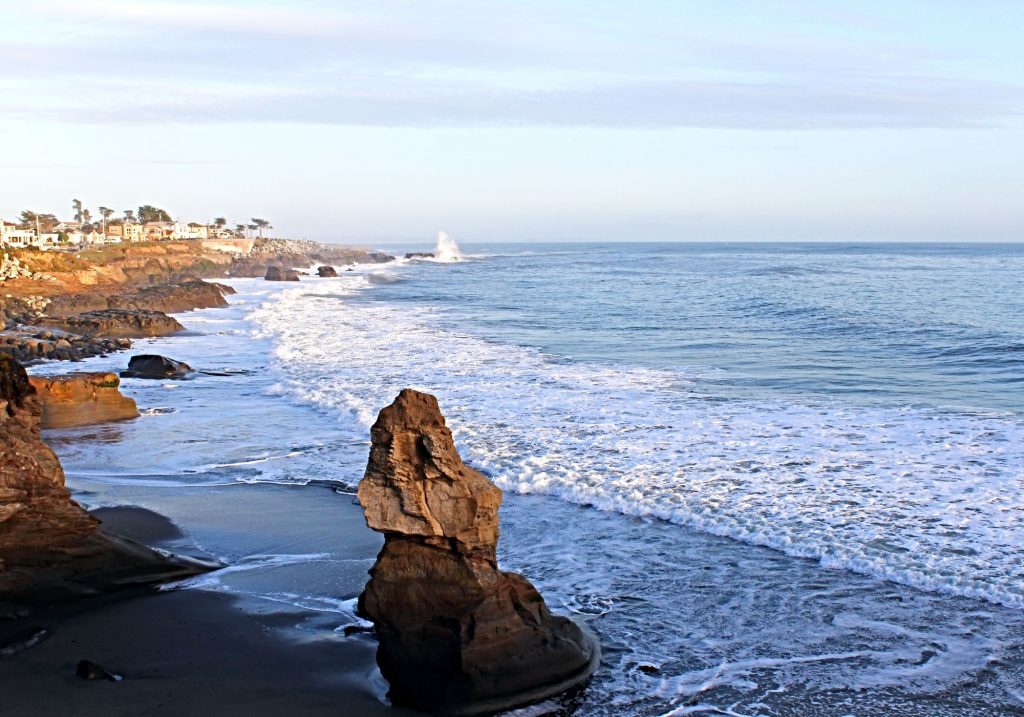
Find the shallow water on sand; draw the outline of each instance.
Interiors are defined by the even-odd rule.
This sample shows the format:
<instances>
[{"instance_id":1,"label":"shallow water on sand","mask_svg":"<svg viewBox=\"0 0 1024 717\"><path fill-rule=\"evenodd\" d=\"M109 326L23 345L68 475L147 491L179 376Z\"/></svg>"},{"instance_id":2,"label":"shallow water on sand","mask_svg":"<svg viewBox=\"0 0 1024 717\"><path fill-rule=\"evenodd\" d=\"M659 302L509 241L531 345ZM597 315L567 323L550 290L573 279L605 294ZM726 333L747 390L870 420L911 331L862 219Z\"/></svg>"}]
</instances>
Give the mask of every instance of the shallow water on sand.
<instances>
[{"instance_id":1,"label":"shallow water on sand","mask_svg":"<svg viewBox=\"0 0 1024 717\"><path fill-rule=\"evenodd\" d=\"M302 606L316 616L304 628L329 634L354 620L352 607L375 535L354 560L341 546L354 537L335 532L338 522L360 524L349 497L326 486L350 489L362 474L373 413L406 384L437 394L466 460L487 471L504 489L502 564L529 575L556 611L577 614L600 634L605 653L602 671L566 710L582 715L741 714L745 715L1010 714L1024 710L1024 614L1021 610L1020 415L1000 404L960 408L866 396L838 403L814 391L785 397L730 380L736 370L568 357L541 342L510 342L454 317L429 290L466 294L479 278L448 281L449 271L482 272L465 265L412 264L359 270L336 280L308 280L295 287L242 279L230 308L180 315L194 335L139 342L136 349L164 353L199 368L235 370L234 375L179 382L124 381L124 391L138 400L144 416L133 422L49 434L81 499L92 505L140 504L173 517L199 548L224 558L234 569L198 581L195 587L255 595ZM91 359L82 367L107 369L126 363L124 355ZM268 504L281 511L264 520Z\"/></svg>"}]
</instances>

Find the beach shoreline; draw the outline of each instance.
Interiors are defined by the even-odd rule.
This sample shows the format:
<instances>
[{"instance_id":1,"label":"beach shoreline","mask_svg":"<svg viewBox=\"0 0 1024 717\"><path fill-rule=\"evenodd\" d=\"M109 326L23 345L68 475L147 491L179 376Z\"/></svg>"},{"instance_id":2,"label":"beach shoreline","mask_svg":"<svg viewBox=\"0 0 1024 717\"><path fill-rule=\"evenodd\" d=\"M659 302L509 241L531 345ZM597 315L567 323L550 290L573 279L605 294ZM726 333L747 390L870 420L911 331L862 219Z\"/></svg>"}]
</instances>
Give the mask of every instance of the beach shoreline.
<instances>
[{"instance_id":1,"label":"beach shoreline","mask_svg":"<svg viewBox=\"0 0 1024 717\"><path fill-rule=\"evenodd\" d=\"M742 702L741 714L762 714L762 702L779 714L1002 715L1017 708L1011 690L1024 665L1024 622L1019 610L967 597L926 591L828 565L644 514L634 515L560 494L520 496L528 487L507 489L502 511L501 563L530 577L555 612L583 618L601 637L606 661L573 708L580 715L647 715L703 705L710 711ZM357 388L357 382L338 378L332 365L318 374L321 344L330 351L327 319L342 320L356 332L368 330L364 315L389 320L395 313L344 289L346 280L310 280L286 287L248 279L237 282L233 306L182 315L189 334L144 341L148 349L227 373L183 382L125 381L124 390L138 401L144 415L135 421L47 434L67 466L76 498L102 510L131 505L165 516L184 536L160 538L173 550L217 556L230 567L177 591L234 595L239 609L261 615L283 610L285 624L271 624L271 634L292 647L340 638L378 546L348 547L369 535L349 493L365 465L368 444L361 416L338 397ZM451 391L441 407L451 407L457 442L472 447L502 440L503 433L470 433L482 424L478 401L453 401ZM363 363L351 365L370 380L390 364L402 370L386 380L409 380L403 352L388 358L363 350ZM273 333L267 322L283 310L292 311L275 323L295 327L299 316L309 316L301 335ZM312 377L306 397L289 393L287 381ZM311 357L297 351L298 339L320 342ZM375 699L362 667L350 674ZM106 469L111 455L121 462L115 474ZM528 422L508 430L538 430L539 424ZM435 280L435 267L425 266L421 274ZM421 269L391 269L400 277ZM381 345L395 337L381 330Z\"/></svg>"}]
</instances>

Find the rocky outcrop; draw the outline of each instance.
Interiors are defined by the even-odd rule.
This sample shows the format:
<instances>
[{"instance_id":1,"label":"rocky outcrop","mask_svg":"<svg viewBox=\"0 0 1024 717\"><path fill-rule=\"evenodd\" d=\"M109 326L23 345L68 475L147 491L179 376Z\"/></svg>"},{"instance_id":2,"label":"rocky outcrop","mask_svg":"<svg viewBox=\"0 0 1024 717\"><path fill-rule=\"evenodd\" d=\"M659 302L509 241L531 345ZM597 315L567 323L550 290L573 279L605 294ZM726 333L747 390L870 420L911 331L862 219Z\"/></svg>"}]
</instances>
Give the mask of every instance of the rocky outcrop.
<instances>
[{"instance_id":1,"label":"rocky outcrop","mask_svg":"<svg viewBox=\"0 0 1024 717\"><path fill-rule=\"evenodd\" d=\"M34 363L45 359L64 360L75 360L122 350L131 346L131 340L124 338L89 338L61 331L41 330L37 327L24 327L0 332L0 352L11 356L22 363Z\"/></svg>"},{"instance_id":2,"label":"rocky outcrop","mask_svg":"<svg viewBox=\"0 0 1024 717\"><path fill-rule=\"evenodd\" d=\"M65 317L44 317L35 321L36 324L93 338L135 338L164 336L183 330L183 326L175 319L161 312L135 309L108 309L99 311L92 311Z\"/></svg>"},{"instance_id":3,"label":"rocky outcrop","mask_svg":"<svg viewBox=\"0 0 1024 717\"><path fill-rule=\"evenodd\" d=\"M429 258L435 258L435 254L430 252L411 252L405 254L404 258L408 260L408 259Z\"/></svg>"},{"instance_id":4,"label":"rocky outcrop","mask_svg":"<svg viewBox=\"0 0 1024 717\"><path fill-rule=\"evenodd\" d=\"M194 370L186 363L158 355L137 355L130 358L128 369L119 372L121 377L130 378L157 379L178 379L187 377Z\"/></svg>"},{"instance_id":5,"label":"rocky outcrop","mask_svg":"<svg viewBox=\"0 0 1024 717\"><path fill-rule=\"evenodd\" d=\"M110 297L108 304L109 309L137 309L167 313L179 313L193 310L227 306L226 296L236 293L234 289L225 285L195 279L174 283L144 287L135 292Z\"/></svg>"},{"instance_id":6,"label":"rocky outcrop","mask_svg":"<svg viewBox=\"0 0 1024 717\"><path fill-rule=\"evenodd\" d=\"M83 373L58 376L33 376L29 379L37 394L41 407L41 428L62 428L135 418L140 415L134 400L121 394L118 375L111 373Z\"/></svg>"},{"instance_id":7,"label":"rocky outcrop","mask_svg":"<svg viewBox=\"0 0 1024 717\"><path fill-rule=\"evenodd\" d=\"M366 473L357 490L369 527L383 533L386 539L359 603L360 613L373 621L379 641L378 665L391 686L390 697L394 703L447 714L483 714L555 695L588 678L600 658L596 640L569 619L552 615L534 587L522 576L497 569L498 511L503 495L486 477L462 463L434 396L406 389L381 413L371 430L372 446Z\"/></svg>"},{"instance_id":8,"label":"rocky outcrop","mask_svg":"<svg viewBox=\"0 0 1024 717\"><path fill-rule=\"evenodd\" d=\"M317 275L322 278L332 278L338 276L336 269L332 266L321 266L317 268Z\"/></svg>"},{"instance_id":9,"label":"rocky outcrop","mask_svg":"<svg viewBox=\"0 0 1024 717\"><path fill-rule=\"evenodd\" d=\"M40 401L23 368L11 358L0 354L0 601L28 604L48 603L64 598L103 590L180 578L209 569L192 561L166 557L139 544L105 533L99 523L72 500L64 484L64 475L56 455L40 438Z\"/></svg>"},{"instance_id":10,"label":"rocky outcrop","mask_svg":"<svg viewBox=\"0 0 1024 717\"><path fill-rule=\"evenodd\" d=\"M66 317L88 312L112 309L157 311L165 313L178 313L192 310L218 307L227 305L226 297L236 291L231 287L194 278L187 278L182 281L135 288L112 294L104 294L93 292L59 295L52 298L45 309L46 316Z\"/></svg>"},{"instance_id":11,"label":"rocky outcrop","mask_svg":"<svg viewBox=\"0 0 1024 717\"><path fill-rule=\"evenodd\" d=\"M266 271L264 278L268 281L299 281L298 273L292 269L275 266L269 266Z\"/></svg>"}]
</instances>

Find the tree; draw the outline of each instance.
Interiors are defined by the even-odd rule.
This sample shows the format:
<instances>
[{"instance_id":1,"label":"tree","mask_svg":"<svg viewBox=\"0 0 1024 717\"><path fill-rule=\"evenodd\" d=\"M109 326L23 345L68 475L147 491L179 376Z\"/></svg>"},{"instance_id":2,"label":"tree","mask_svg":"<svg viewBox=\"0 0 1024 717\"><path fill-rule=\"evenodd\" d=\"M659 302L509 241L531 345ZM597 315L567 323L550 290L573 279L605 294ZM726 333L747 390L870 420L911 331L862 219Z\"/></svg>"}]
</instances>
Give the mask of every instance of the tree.
<instances>
[{"instance_id":1,"label":"tree","mask_svg":"<svg viewBox=\"0 0 1024 717\"><path fill-rule=\"evenodd\" d=\"M258 228L259 232L259 238L263 240L263 229L271 229L272 227L269 221L263 219L257 218L252 218L253 225L250 227L256 229Z\"/></svg>"},{"instance_id":2,"label":"tree","mask_svg":"<svg viewBox=\"0 0 1024 717\"><path fill-rule=\"evenodd\" d=\"M235 233L239 235L244 235L246 231L246 224L236 223Z\"/></svg>"},{"instance_id":3,"label":"tree","mask_svg":"<svg viewBox=\"0 0 1024 717\"><path fill-rule=\"evenodd\" d=\"M257 230L258 226L259 225L253 224L248 224L247 227L250 233Z\"/></svg>"},{"instance_id":4,"label":"tree","mask_svg":"<svg viewBox=\"0 0 1024 717\"><path fill-rule=\"evenodd\" d=\"M84 209L82 212L82 216L83 220L86 224L91 224L92 216L90 210Z\"/></svg>"},{"instance_id":5,"label":"tree","mask_svg":"<svg viewBox=\"0 0 1024 717\"><path fill-rule=\"evenodd\" d=\"M140 223L155 222L168 222L172 221L170 215L165 210L149 205L143 205L138 208L137 215Z\"/></svg>"},{"instance_id":6,"label":"tree","mask_svg":"<svg viewBox=\"0 0 1024 717\"><path fill-rule=\"evenodd\" d=\"M20 221L19 226L23 229L28 229L35 228L37 233L39 232L38 220L39 216L38 214L29 210L23 210L20 215Z\"/></svg>"},{"instance_id":7,"label":"tree","mask_svg":"<svg viewBox=\"0 0 1024 717\"><path fill-rule=\"evenodd\" d=\"M78 199L74 199L72 204L74 213L74 218L75 222L80 223L84 221L83 214L83 208L82 201Z\"/></svg>"},{"instance_id":8,"label":"tree","mask_svg":"<svg viewBox=\"0 0 1024 717\"><path fill-rule=\"evenodd\" d=\"M214 219L214 223L218 228L222 228L226 226L227 222L226 218L222 217L218 217Z\"/></svg>"},{"instance_id":9,"label":"tree","mask_svg":"<svg viewBox=\"0 0 1024 717\"><path fill-rule=\"evenodd\" d=\"M130 223L132 224L136 223L135 212L130 209L128 210L124 210L124 218L126 223Z\"/></svg>"},{"instance_id":10,"label":"tree","mask_svg":"<svg viewBox=\"0 0 1024 717\"><path fill-rule=\"evenodd\" d=\"M37 225L40 231L45 232L49 232L60 223L59 219L53 214L48 213L44 214L37 214L36 217Z\"/></svg>"},{"instance_id":11,"label":"tree","mask_svg":"<svg viewBox=\"0 0 1024 717\"><path fill-rule=\"evenodd\" d=\"M99 207L99 211L102 217L102 233L106 236L107 224L110 217L114 214L114 210L106 207Z\"/></svg>"}]
</instances>

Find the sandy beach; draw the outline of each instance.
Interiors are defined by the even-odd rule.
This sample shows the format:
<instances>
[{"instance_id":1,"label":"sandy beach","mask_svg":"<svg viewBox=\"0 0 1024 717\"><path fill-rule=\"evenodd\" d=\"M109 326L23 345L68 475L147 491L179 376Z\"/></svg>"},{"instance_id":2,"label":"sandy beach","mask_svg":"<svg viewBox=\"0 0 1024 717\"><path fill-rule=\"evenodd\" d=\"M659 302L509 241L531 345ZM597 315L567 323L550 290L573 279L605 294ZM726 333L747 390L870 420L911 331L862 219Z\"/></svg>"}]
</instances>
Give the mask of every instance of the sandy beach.
<instances>
[{"instance_id":1,"label":"sandy beach","mask_svg":"<svg viewBox=\"0 0 1024 717\"><path fill-rule=\"evenodd\" d=\"M346 636L341 624L336 632L324 629L324 613L250 596L220 592L213 575L200 578L206 589L183 587L99 597L8 624L0 631L7 653L0 662L5 694L0 715L169 715L218 713L226 715L335 714L368 715L403 714L381 702L373 682L375 642L362 632ZM361 513L349 498L323 489L306 502L305 511L330 510L333 519L317 523L332 526L318 537L358 563L372 562L378 540L363 527ZM136 507L97 510L107 528L158 548L202 554L167 517ZM194 503L209 502L209 495L179 502L180 510L214 521L219 513L225 523L240 515L259 515L281 500L288 488L268 486L268 490L248 491L243 499L218 501L216 510L204 514ZM363 571L356 569L319 577L331 580L340 595L355 597L363 586ZM93 661L123 678L120 682L81 680L74 672L81 659ZM263 578L257 568L243 575L235 572L236 584L255 588ZM292 577L299 582L312 577L299 569ZM238 511L234 516L222 515L226 504ZM263 522L266 534L274 534L274 526ZM24 650L26 637L39 642Z\"/></svg>"}]
</instances>

